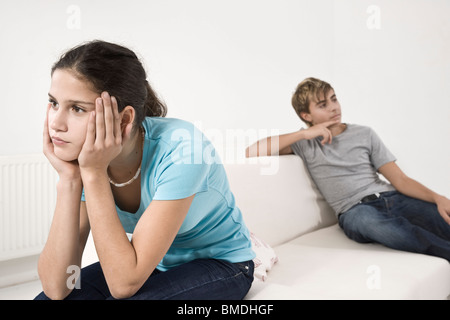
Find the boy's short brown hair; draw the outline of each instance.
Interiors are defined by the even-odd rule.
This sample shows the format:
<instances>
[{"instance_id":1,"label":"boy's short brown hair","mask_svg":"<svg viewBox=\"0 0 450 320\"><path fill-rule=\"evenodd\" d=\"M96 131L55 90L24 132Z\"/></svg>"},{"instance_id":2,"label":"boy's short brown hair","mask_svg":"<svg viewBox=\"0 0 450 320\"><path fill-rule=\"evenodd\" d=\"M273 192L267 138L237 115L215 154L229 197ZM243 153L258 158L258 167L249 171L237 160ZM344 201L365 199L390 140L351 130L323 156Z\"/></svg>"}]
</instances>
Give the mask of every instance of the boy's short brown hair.
<instances>
[{"instance_id":1,"label":"boy's short brown hair","mask_svg":"<svg viewBox=\"0 0 450 320\"><path fill-rule=\"evenodd\" d=\"M312 123L302 118L301 113L310 113L309 107L311 102L318 102L320 98L323 94L326 98L328 92L333 89L330 84L326 82L319 79L310 77L302 81L297 87L292 97L291 103L294 109L301 120L305 122L308 126L312 126Z\"/></svg>"}]
</instances>

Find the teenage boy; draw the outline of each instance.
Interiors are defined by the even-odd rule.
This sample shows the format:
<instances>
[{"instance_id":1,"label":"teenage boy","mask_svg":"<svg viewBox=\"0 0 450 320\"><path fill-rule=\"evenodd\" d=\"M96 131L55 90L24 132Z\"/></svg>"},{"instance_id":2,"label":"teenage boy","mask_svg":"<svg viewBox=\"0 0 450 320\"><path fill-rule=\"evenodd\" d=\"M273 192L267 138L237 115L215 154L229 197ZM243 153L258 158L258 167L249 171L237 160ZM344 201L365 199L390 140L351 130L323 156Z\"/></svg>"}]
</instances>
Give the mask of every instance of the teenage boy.
<instances>
[{"instance_id":1,"label":"teenage boy","mask_svg":"<svg viewBox=\"0 0 450 320\"><path fill-rule=\"evenodd\" d=\"M339 224L349 238L361 243L376 242L394 249L431 255L441 257L450 261L450 200L436 193L404 174L395 162L395 158L371 128L354 124L341 123L341 108L333 88L327 82L313 78L307 78L299 84L292 98L292 104L299 117L307 124L308 128L291 133L262 139L246 149L246 157L269 155L297 154L302 158L311 176L326 200L334 210L338 218ZM379 178L377 172L381 173L390 183L385 182Z\"/></svg>"}]
</instances>

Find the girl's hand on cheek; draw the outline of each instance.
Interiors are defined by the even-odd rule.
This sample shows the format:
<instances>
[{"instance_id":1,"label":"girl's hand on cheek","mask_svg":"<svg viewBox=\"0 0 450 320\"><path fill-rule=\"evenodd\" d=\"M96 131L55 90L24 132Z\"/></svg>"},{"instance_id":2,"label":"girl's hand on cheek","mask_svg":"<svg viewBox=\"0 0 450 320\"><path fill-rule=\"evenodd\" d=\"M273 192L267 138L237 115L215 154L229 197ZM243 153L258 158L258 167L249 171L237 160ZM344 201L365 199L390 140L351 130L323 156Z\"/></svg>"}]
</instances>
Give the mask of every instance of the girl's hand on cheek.
<instances>
[{"instance_id":1,"label":"girl's hand on cheek","mask_svg":"<svg viewBox=\"0 0 450 320\"><path fill-rule=\"evenodd\" d=\"M100 98L96 98L95 111L91 112L87 129L86 139L79 156L78 160L82 173L95 174L102 173L106 173L108 166L113 159L119 155L122 149L122 137L120 125L120 116L119 116L117 100L106 92L103 92Z\"/></svg>"},{"instance_id":2,"label":"girl's hand on cheek","mask_svg":"<svg viewBox=\"0 0 450 320\"><path fill-rule=\"evenodd\" d=\"M51 164L57 172L61 180L62 179L66 179L73 180L80 179L80 170L77 161L66 161L61 159L55 154L54 150L54 146L51 139L48 126L48 118L50 107L52 106L48 105L46 114L46 118L44 123L43 138L43 152Z\"/></svg>"}]
</instances>

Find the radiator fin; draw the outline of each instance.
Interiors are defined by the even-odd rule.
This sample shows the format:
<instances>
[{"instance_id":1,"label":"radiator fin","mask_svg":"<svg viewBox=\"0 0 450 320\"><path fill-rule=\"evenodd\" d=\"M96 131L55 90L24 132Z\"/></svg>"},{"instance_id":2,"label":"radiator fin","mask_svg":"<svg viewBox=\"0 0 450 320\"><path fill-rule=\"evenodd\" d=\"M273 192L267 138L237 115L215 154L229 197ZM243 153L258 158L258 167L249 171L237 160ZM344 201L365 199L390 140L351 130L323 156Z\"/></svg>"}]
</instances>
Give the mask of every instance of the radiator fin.
<instances>
[{"instance_id":1,"label":"radiator fin","mask_svg":"<svg viewBox=\"0 0 450 320\"><path fill-rule=\"evenodd\" d=\"M56 188L57 174L43 154L30 154L32 155L0 156L0 233L0 261L24 257L40 253L45 243L49 230L56 201Z\"/></svg>"}]
</instances>

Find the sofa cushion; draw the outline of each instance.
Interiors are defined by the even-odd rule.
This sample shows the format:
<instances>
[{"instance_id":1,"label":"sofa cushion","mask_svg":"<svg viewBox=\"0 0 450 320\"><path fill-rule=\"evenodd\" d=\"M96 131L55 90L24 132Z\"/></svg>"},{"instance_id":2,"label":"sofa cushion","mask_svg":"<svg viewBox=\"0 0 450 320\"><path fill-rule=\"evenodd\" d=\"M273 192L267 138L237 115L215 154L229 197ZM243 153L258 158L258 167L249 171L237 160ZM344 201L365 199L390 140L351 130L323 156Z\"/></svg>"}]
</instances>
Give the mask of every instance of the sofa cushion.
<instances>
[{"instance_id":1,"label":"sofa cushion","mask_svg":"<svg viewBox=\"0 0 450 320\"><path fill-rule=\"evenodd\" d=\"M271 246L278 245L311 231L334 224L337 220L333 211L328 205L311 180L300 157L293 155L276 157L262 157L245 159L237 163L225 165L231 189L235 197L237 205L241 210L248 228Z\"/></svg>"},{"instance_id":2,"label":"sofa cushion","mask_svg":"<svg viewBox=\"0 0 450 320\"><path fill-rule=\"evenodd\" d=\"M278 262L278 258L273 248L268 245L265 241L259 238L251 231L250 237L251 237L252 248L256 255L257 256L253 259L254 263L254 278L263 281L267 280L267 272L271 270L274 264Z\"/></svg>"},{"instance_id":3,"label":"sofa cushion","mask_svg":"<svg viewBox=\"0 0 450 320\"><path fill-rule=\"evenodd\" d=\"M424 255L393 250L378 244L359 244L347 238L337 224L308 234L274 248L279 258L277 265L269 273L265 283L257 283L251 289L246 299L446 299L450 292L450 264L445 259Z\"/></svg>"}]
</instances>

